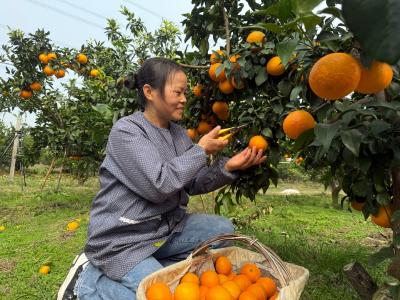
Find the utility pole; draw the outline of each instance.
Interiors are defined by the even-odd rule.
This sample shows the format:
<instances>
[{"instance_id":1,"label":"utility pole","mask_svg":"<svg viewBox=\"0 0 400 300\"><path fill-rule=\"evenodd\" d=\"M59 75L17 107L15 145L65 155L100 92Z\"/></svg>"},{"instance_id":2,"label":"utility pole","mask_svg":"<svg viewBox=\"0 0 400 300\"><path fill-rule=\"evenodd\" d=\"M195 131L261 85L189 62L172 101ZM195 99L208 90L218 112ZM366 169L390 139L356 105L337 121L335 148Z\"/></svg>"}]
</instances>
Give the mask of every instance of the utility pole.
<instances>
[{"instance_id":1,"label":"utility pole","mask_svg":"<svg viewBox=\"0 0 400 300\"><path fill-rule=\"evenodd\" d=\"M17 157L19 142L19 137L20 137L19 133L21 129L21 114L17 116L17 118L15 128L15 135L13 144L11 161L10 170L9 180L12 181L14 180L15 170L15 166Z\"/></svg>"}]
</instances>

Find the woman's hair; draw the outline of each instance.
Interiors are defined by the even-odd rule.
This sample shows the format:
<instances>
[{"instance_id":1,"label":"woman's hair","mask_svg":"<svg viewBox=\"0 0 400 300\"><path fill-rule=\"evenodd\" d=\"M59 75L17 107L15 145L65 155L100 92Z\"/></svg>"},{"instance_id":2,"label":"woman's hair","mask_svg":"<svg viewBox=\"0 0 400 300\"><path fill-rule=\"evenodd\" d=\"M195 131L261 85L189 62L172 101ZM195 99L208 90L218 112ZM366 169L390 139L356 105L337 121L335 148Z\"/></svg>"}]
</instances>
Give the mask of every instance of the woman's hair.
<instances>
[{"instance_id":1,"label":"woman's hair","mask_svg":"<svg viewBox=\"0 0 400 300\"><path fill-rule=\"evenodd\" d=\"M164 58L150 58L145 61L136 73L130 76L124 82L125 87L129 89L138 89L138 97L137 101L139 106L143 111L145 107L147 102L147 100L143 91L143 86L146 84L150 85L152 88L158 90L164 99L164 91L166 83L170 76L180 71L184 72L182 67L177 63L171 60Z\"/></svg>"}]
</instances>

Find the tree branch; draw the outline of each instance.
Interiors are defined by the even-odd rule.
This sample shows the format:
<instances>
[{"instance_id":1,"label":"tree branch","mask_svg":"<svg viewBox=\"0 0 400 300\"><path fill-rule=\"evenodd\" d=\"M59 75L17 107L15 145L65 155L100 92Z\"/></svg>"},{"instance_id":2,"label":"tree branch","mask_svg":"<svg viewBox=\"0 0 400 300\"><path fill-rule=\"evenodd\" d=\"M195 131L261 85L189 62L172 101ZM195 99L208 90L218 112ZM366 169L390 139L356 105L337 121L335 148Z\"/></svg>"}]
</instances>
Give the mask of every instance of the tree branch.
<instances>
[{"instance_id":1,"label":"tree branch","mask_svg":"<svg viewBox=\"0 0 400 300\"><path fill-rule=\"evenodd\" d=\"M225 31L226 41L226 49L227 55L229 58L230 54L230 51L231 47L230 42L230 33L229 20L226 11L224 7L224 0L219 0L220 8L223 16L224 22Z\"/></svg>"}]
</instances>

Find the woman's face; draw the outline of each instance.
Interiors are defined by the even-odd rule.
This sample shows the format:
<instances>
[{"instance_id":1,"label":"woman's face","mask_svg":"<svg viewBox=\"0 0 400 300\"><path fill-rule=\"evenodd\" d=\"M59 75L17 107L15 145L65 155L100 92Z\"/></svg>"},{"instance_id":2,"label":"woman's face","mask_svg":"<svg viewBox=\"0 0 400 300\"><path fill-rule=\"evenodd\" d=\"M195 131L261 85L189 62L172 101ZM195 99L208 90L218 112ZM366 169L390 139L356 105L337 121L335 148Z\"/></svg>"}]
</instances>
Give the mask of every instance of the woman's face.
<instances>
[{"instance_id":1,"label":"woman's face","mask_svg":"<svg viewBox=\"0 0 400 300\"><path fill-rule=\"evenodd\" d=\"M151 104L162 122L169 121L178 121L182 119L184 110L184 107L186 103L186 98L185 94L187 89L187 78L184 72L178 71L170 76L167 81L165 85L164 92L164 99L160 92L155 90L152 91L153 97L152 101L147 104Z\"/></svg>"}]
</instances>

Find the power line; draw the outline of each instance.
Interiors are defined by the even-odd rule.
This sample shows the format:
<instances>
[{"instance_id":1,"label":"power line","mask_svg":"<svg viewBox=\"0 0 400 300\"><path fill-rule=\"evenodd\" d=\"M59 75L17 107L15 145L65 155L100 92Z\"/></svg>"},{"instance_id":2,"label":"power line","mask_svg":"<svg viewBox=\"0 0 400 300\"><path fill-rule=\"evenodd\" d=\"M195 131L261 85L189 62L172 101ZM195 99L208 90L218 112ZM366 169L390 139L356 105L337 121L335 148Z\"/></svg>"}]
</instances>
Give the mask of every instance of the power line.
<instances>
[{"instance_id":1,"label":"power line","mask_svg":"<svg viewBox=\"0 0 400 300\"><path fill-rule=\"evenodd\" d=\"M161 19L165 19L165 18L156 12L153 11L145 7L130 0L124 0L124 1L141 9Z\"/></svg>"},{"instance_id":2,"label":"power line","mask_svg":"<svg viewBox=\"0 0 400 300\"><path fill-rule=\"evenodd\" d=\"M107 17L104 16L90 10L84 7L80 6L77 5L66 0L55 0L60 2L66 4L72 7L81 11L85 11L87 13L99 18L103 20L107 20Z\"/></svg>"},{"instance_id":3,"label":"power line","mask_svg":"<svg viewBox=\"0 0 400 300\"><path fill-rule=\"evenodd\" d=\"M67 16L74 19L92 26L103 30L104 29L103 26L100 25L96 23L89 21L85 19L72 14L66 12L54 7L36 0L27 0L25 1L29 1L35 4L46 8L50 10L52 10L64 16Z\"/></svg>"}]
</instances>

